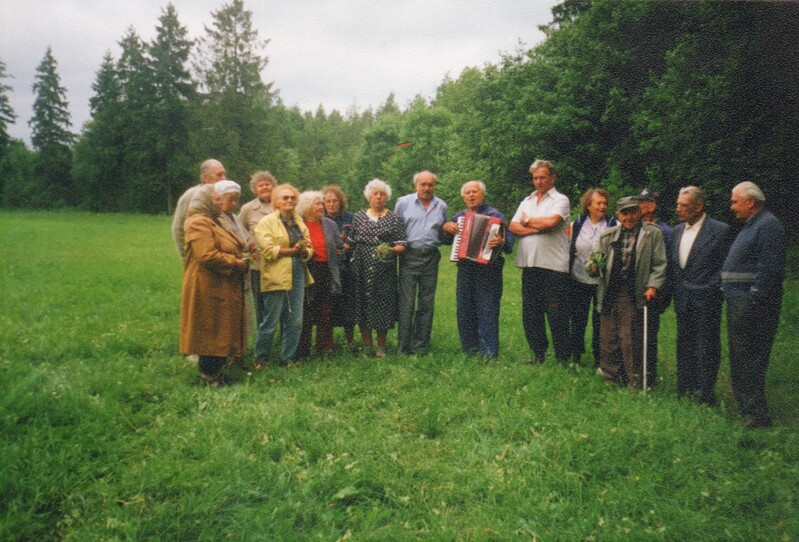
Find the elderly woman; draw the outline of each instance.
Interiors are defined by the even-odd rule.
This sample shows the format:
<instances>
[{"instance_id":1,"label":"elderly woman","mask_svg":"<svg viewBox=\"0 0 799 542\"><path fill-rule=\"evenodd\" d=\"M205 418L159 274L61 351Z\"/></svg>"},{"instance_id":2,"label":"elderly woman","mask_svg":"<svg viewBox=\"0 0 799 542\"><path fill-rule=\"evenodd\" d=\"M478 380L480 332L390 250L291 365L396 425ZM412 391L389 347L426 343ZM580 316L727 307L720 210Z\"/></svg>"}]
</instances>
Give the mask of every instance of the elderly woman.
<instances>
[{"instance_id":1,"label":"elderly woman","mask_svg":"<svg viewBox=\"0 0 799 542\"><path fill-rule=\"evenodd\" d=\"M397 255L405 251L406 235L404 223L397 214L387 209L386 205L392 195L390 185L379 179L373 179L365 186L364 195L369 203L369 208L355 214L348 238L348 244L354 251L352 263L354 286L353 298L355 303L358 324L364 345L368 350L372 348L372 329L376 329L377 341L376 357L383 358L386 354L386 339L388 330L395 326L397 311Z\"/></svg>"},{"instance_id":2,"label":"elderly woman","mask_svg":"<svg viewBox=\"0 0 799 542\"><path fill-rule=\"evenodd\" d=\"M229 231L239 237L245 244L245 253L248 255L256 252L256 245L251 235L238 216L233 213L240 202L241 188L239 184L231 180L223 180L215 183L215 191L221 196L220 211L220 223ZM253 304L251 283L247 280L245 284L245 298L246 302L245 323L245 332L248 334L256 329L253 323Z\"/></svg>"},{"instance_id":3,"label":"elderly woman","mask_svg":"<svg viewBox=\"0 0 799 542\"><path fill-rule=\"evenodd\" d=\"M570 230L570 264L571 284L569 300L569 353L578 364L585 349L584 343L589 311L591 307L592 333L592 350L595 368L599 366L600 354L599 348L600 326L600 316L597 311L597 290L599 279L588 275L585 268L589 255L603 231L617 223L615 218L606 214L609 203L609 192L601 188L591 188L581 196L581 213L572 224Z\"/></svg>"},{"instance_id":4,"label":"elderly woman","mask_svg":"<svg viewBox=\"0 0 799 542\"><path fill-rule=\"evenodd\" d=\"M301 194L297 206L296 211L303 219L309 231L313 254L307 265L315 283L306 289L302 331L296 355L297 360L309 357L313 324L317 326L315 350L317 354L323 354L333 350L332 295L341 292L341 280L339 272L339 255L342 243L335 222L324 216L323 193L318 191L306 191Z\"/></svg>"},{"instance_id":5,"label":"elderly woman","mask_svg":"<svg viewBox=\"0 0 799 542\"><path fill-rule=\"evenodd\" d=\"M268 171L257 171L251 177L249 182L250 190L256 195L254 199L244 204L239 213L239 218L254 240L255 228L262 218L274 211L271 200L272 191L276 183L275 177ZM263 305L261 301L260 282L260 254L256 249L252 254L252 260L250 266L250 280L256 317L256 328L260 326L263 320Z\"/></svg>"},{"instance_id":6,"label":"elderly woman","mask_svg":"<svg viewBox=\"0 0 799 542\"><path fill-rule=\"evenodd\" d=\"M333 303L332 310L334 327L342 326L344 330L346 346L350 349L353 345L355 314L353 304L350 298L353 288L352 276L350 269L351 250L342 250L339 255L339 271L341 278L341 292L333 295ZM336 222L342 242L346 242L353 218L351 213L347 212L348 206L348 199L340 187L336 185L329 185L322 188L325 216Z\"/></svg>"},{"instance_id":7,"label":"elderly woman","mask_svg":"<svg viewBox=\"0 0 799 542\"><path fill-rule=\"evenodd\" d=\"M255 344L255 367L264 367L269 359L274 334L279 323L281 336L281 364L287 365L294 360L302 328L305 286L312 284L313 280L305 264L313 255L309 231L300 216L295 212L299 191L289 183L276 186L272 193L272 204L276 210L262 219L255 228L255 236L261 255L261 281L260 285L264 315Z\"/></svg>"},{"instance_id":8,"label":"elderly woman","mask_svg":"<svg viewBox=\"0 0 799 542\"><path fill-rule=\"evenodd\" d=\"M198 189L189 205L189 217L185 223L185 249L186 263L184 268L181 307L180 352L187 355L198 355L201 381L215 387L221 383L221 370L229 356L236 358L243 356L245 349L244 314L244 284L248 265L241 255L245 249L244 242L220 223L221 196L215 191L214 185L207 185Z\"/></svg>"}]
</instances>

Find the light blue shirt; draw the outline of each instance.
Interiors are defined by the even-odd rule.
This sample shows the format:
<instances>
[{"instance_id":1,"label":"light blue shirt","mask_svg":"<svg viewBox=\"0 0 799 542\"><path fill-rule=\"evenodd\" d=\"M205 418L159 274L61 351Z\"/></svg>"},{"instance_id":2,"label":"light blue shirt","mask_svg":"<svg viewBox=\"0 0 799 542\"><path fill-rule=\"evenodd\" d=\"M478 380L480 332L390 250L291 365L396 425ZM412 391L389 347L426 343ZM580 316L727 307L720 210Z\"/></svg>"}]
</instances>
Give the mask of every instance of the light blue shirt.
<instances>
[{"instance_id":1,"label":"light blue shirt","mask_svg":"<svg viewBox=\"0 0 799 542\"><path fill-rule=\"evenodd\" d=\"M442 225L447 221L447 204L435 195L426 210L419 200L416 192L398 198L394 211L404 222L406 229L408 244L409 248L415 249L436 247L441 244L440 235Z\"/></svg>"}]
</instances>

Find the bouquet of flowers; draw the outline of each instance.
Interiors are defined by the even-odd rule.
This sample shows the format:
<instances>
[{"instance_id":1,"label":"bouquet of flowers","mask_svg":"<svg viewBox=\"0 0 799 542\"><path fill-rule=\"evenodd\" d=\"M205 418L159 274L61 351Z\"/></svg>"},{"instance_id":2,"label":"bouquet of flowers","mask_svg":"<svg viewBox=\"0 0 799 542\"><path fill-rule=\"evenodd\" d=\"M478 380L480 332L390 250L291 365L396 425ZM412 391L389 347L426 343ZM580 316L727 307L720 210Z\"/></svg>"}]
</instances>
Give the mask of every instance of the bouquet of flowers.
<instances>
[{"instance_id":1,"label":"bouquet of flowers","mask_svg":"<svg viewBox=\"0 0 799 542\"><path fill-rule=\"evenodd\" d=\"M259 251L255 245L249 245L244 251L241 258L247 262L251 266L255 264L258 258Z\"/></svg>"},{"instance_id":2,"label":"bouquet of flowers","mask_svg":"<svg viewBox=\"0 0 799 542\"><path fill-rule=\"evenodd\" d=\"M585 270L591 277L603 277L606 270L607 262L607 255L604 253L595 251L590 253L585 264Z\"/></svg>"},{"instance_id":3,"label":"bouquet of flowers","mask_svg":"<svg viewBox=\"0 0 799 542\"><path fill-rule=\"evenodd\" d=\"M386 261L390 259L394 254L393 248L387 243L381 243L375 247L374 251L377 258L381 260Z\"/></svg>"}]
</instances>

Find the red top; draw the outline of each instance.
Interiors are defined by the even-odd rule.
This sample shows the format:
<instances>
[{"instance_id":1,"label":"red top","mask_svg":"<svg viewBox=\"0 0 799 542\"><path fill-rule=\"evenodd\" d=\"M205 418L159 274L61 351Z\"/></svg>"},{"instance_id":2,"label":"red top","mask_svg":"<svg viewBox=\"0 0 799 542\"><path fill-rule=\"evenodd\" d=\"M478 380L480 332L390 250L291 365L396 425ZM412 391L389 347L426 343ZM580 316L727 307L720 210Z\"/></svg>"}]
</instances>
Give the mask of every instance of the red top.
<instances>
[{"instance_id":1,"label":"red top","mask_svg":"<svg viewBox=\"0 0 799 542\"><path fill-rule=\"evenodd\" d=\"M314 252L312 259L319 262L328 262L328 257L321 220L316 222L305 222L309 230L311 242Z\"/></svg>"}]
</instances>

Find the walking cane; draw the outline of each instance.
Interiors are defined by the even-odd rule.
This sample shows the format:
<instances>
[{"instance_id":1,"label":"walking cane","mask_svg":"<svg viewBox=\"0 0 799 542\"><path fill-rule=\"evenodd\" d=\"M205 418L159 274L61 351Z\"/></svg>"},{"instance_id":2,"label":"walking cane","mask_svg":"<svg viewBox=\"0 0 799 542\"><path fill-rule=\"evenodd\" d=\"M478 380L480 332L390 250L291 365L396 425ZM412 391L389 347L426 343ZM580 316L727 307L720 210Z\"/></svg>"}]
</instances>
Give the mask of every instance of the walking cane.
<instances>
[{"instance_id":1,"label":"walking cane","mask_svg":"<svg viewBox=\"0 0 799 542\"><path fill-rule=\"evenodd\" d=\"M648 334L648 304L645 302L643 310L643 393L646 394L647 390L647 358L648 342L647 338Z\"/></svg>"}]
</instances>

